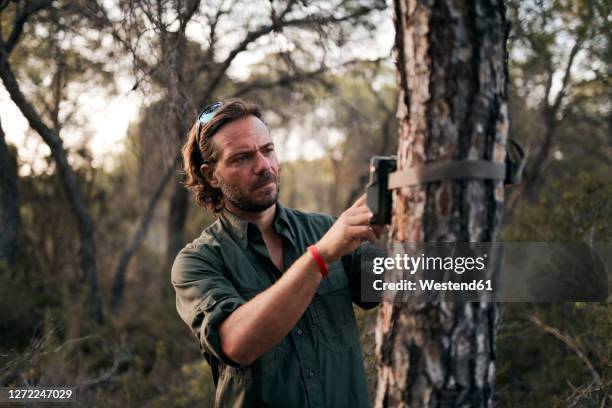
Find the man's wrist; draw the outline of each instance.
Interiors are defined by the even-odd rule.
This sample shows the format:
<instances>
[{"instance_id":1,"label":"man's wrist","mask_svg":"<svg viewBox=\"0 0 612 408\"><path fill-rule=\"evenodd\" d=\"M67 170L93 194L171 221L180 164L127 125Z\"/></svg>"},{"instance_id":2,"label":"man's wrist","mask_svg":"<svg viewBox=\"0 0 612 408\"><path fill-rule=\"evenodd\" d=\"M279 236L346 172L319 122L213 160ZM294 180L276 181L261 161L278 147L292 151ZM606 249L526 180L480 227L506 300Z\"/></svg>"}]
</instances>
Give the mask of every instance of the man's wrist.
<instances>
[{"instance_id":1,"label":"man's wrist","mask_svg":"<svg viewBox=\"0 0 612 408\"><path fill-rule=\"evenodd\" d=\"M324 245L322 245L318 242L319 243L314 244L323 260L326 264L327 265L335 261L332 254L328 251Z\"/></svg>"},{"instance_id":2,"label":"man's wrist","mask_svg":"<svg viewBox=\"0 0 612 408\"><path fill-rule=\"evenodd\" d=\"M319 249L316 245L310 245L307 249L310 255L313 259L317 266L323 278L327 276L328 272L327 263L323 257Z\"/></svg>"}]
</instances>

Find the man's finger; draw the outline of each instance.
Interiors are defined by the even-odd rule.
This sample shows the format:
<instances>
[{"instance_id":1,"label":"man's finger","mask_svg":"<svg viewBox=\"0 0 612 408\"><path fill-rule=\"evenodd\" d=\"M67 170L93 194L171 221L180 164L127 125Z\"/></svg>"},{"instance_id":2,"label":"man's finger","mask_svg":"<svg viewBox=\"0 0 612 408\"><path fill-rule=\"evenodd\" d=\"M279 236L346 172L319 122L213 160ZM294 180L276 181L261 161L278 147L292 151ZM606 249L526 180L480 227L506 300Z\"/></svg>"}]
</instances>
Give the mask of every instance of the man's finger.
<instances>
[{"instance_id":1,"label":"man's finger","mask_svg":"<svg viewBox=\"0 0 612 408\"><path fill-rule=\"evenodd\" d=\"M370 227L367 225L351 225L348 227L348 231L351 236L351 238L354 238L359 237L364 234L367 234L368 231L370 231Z\"/></svg>"},{"instance_id":2,"label":"man's finger","mask_svg":"<svg viewBox=\"0 0 612 408\"><path fill-rule=\"evenodd\" d=\"M363 194L357 199L351 207L352 208L360 206L365 204L366 202L366 198L367 198L366 194Z\"/></svg>"},{"instance_id":3,"label":"man's finger","mask_svg":"<svg viewBox=\"0 0 612 408\"><path fill-rule=\"evenodd\" d=\"M376 236L374 232L370 226L360 225L356 225L352 226L349 226L349 233L353 239L358 238L372 242L374 242L377 240Z\"/></svg>"},{"instance_id":4,"label":"man's finger","mask_svg":"<svg viewBox=\"0 0 612 408\"><path fill-rule=\"evenodd\" d=\"M347 221L349 225L368 225L373 214L369 211L365 211L367 212L363 212L356 214L347 216Z\"/></svg>"},{"instance_id":5,"label":"man's finger","mask_svg":"<svg viewBox=\"0 0 612 408\"><path fill-rule=\"evenodd\" d=\"M365 213L371 213L371 212L370 208L366 205L362 205L357 207L352 207L347 210L346 210L345 214L348 216L352 216Z\"/></svg>"},{"instance_id":6,"label":"man's finger","mask_svg":"<svg viewBox=\"0 0 612 408\"><path fill-rule=\"evenodd\" d=\"M375 233L371 228L367 233L363 235L363 239L365 239L369 241L371 243L375 243L378 239L378 238Z\"/></svg>"}]
</instances>

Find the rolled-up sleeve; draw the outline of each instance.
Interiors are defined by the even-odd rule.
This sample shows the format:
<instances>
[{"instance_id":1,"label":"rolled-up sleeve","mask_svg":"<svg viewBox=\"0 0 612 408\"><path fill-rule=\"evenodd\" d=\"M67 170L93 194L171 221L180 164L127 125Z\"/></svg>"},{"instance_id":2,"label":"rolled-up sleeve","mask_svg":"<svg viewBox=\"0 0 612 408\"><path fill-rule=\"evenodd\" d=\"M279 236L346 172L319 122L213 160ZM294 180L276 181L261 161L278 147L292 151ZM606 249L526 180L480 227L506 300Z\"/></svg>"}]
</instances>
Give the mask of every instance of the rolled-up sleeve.
<instances>
[{"instance_id":1,"label":"rolled-up sleeve","mask_svg":"<svg viewBox=\"0 0 612 408\"><path fill-rule=\"evenodd\" d=\"M191 329L199 341L200 347L203 352L208 353L226 364L234 366L239 366L222 352L219 330L220 325L233 311L246 302L244 298L240 296L230 281L223 273L223 261L213 252L201 246L197 247L185 248L177 255L172 268L172 281L176 294L176 307L180 316Z\"/></svg>"}]
</instances>

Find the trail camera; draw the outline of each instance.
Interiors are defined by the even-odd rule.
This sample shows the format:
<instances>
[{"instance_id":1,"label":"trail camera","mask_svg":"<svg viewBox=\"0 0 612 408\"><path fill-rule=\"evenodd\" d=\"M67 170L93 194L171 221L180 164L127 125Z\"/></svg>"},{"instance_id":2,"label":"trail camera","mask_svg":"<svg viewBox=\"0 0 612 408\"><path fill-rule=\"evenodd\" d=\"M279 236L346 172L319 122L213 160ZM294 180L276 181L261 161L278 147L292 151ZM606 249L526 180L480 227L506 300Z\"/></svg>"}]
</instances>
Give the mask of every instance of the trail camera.
<instances>
[{"instance_id":1,"label":"trail camera","mask_svg":"<svg viewBox=\"0 0 612 408\"><path fill-rule=\"evenodd\" d=\"M396 170L397 156L375 156L371 158L370 175L370 181L366 188L367 198L367 204L373 214L369 224L378 225L386 225L391 223L392 198L392 191L388 189L389 174Z\"/></svg>"}]
</instances>

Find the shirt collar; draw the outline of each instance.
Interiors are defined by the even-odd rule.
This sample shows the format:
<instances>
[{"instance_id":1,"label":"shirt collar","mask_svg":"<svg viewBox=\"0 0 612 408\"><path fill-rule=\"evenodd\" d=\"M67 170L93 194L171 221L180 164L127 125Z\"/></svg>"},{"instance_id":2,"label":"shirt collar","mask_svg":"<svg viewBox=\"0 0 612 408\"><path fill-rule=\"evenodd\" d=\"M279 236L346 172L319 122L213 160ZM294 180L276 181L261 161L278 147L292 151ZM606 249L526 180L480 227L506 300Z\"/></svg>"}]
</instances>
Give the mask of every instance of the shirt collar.
<instances>
[{"instance_id":1,"label":"shirt collar","mask_svg":"<svg viewBox=\"0 0 612 408\"><path fill-rule=\"evenodd\" d=\"M241 218L228 210L224 207L220 214L220 218L225 228L227 228L238 241L242 248L246 250L249 240L249 229L253 228L257 229L257 226ZM276 232L286 237L291 240L294 238L294 234L286 209L282 207L278 201L276 201L276 209L273 224Z\"/></svg>"}]
</instances>

